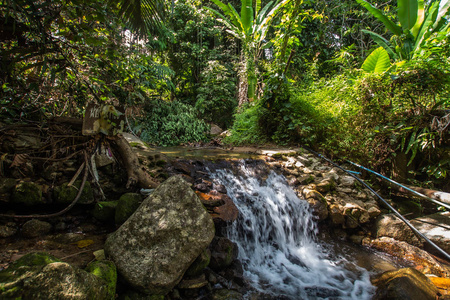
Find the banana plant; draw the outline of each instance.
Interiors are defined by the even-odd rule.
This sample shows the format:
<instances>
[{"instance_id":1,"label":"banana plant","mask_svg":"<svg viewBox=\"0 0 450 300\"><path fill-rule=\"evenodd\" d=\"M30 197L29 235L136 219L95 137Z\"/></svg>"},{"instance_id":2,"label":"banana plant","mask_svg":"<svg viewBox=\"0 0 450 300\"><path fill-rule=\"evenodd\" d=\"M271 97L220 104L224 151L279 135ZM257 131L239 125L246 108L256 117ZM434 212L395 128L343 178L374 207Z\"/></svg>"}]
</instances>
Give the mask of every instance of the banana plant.
<instances>
[{"instance_id":1,"label":"banana plant","mask_svg":"<svg viewBox=\"0 0 450 300\"><path fill-rule=\"evenodd\" d=\"M207 8L219 18L217 20L225 25L228 33L241 40L242 44L241 57L242 57L241 66L242 67L239 86L247 90L247 95L244 95L251 101L256 98L257 77L256 66L256 62L261 54L262 45L265 38L270 27L271 22L275 16L290 0L284 0L276 2L271 1L261 9L261 0L254 1L254 9L252 0L241 0L241 10L239 14L231 4L226 4L218 0L210 0L220 8L222 12L209 8ZM246 102L240 94L239 104Z\"/></svg>"},{"instance_id":2,"label":"banana plant","mask_svg":"<svg viewBox=\"0 0 450 300\"><path fill-rule=\"evenodd\" d=\"M449 23L448 17L450 14L450 0L437 0L433 1L415 0L397 0L397 23L391 20L380 10L365 0L355 0L361 5L367 9L371 14L385 25L386 29L390 31L393 35L389 41L377 33L367 30L363 30L363 32L370 34L374 41L385 50L394 61L410 60L421 53L423 47L433 35L449 28Z\"/></svg>"}]
</instances>

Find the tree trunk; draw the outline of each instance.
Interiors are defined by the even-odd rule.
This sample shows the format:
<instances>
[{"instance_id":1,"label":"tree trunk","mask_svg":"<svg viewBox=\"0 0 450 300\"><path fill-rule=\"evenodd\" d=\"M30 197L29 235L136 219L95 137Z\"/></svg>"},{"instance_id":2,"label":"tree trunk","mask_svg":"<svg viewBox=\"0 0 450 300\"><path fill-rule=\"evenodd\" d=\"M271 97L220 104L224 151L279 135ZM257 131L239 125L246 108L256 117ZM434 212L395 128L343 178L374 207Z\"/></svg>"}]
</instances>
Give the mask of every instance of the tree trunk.
<instances>
[{"instance_id":1,"label":"tree trunk","mask_svg":"<svg viewBox=\"0 0 450 300\"><path fill-rule=\"evenodd\" d=\"M137 156L133 151L131 147L125 138L120 134L112 138L113 143L118 151L121 157L125 167L127 171L128 179L126 187L128 188L137 184L142 188L156 188L159 184L155 181L151 177L145 170L141 165Z\"/></svg>"}]
</instances>

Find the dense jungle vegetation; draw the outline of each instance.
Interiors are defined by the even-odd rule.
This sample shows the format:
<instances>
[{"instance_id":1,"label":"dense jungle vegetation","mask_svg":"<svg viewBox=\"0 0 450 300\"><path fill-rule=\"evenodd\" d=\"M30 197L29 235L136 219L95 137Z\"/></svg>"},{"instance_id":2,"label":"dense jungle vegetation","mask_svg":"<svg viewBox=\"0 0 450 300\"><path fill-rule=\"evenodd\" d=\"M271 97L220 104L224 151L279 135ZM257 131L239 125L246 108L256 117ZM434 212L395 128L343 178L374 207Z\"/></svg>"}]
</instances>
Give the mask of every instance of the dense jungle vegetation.
<instances>
[{"instance_id":1,"label":"dense jungle vegetation","mask_svg":"<svg viewBox=\"0 0 450 300\"><path fill-rule=\"evenodd\" d=\"M274 143L280 145L306 145L330 156L362 163L388 175L400 164L409 182L425 186L435 183L449 190L450 146L449 135L450 125L450 0L377 0L316 0L284 0L278 1L256 0L171 0L109 0L0 0L1 74L1 123L11 124L23 121L40 122L54 116L81 117L88 102L124 105L128 110L128 120L133 130L149 143L164 146L207 140L207 132L211 122L231 132L221 143L235 145Z\"/></svg>"}]
</instances>

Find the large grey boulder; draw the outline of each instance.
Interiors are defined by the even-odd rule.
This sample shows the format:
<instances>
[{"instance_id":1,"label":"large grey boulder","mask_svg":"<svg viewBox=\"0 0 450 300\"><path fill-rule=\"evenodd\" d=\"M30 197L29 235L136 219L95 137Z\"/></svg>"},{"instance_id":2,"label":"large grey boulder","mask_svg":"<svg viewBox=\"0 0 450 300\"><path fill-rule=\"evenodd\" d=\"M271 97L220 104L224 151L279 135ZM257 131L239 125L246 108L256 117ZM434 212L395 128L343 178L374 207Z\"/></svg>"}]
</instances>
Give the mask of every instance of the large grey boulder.
<instances>
[{"instance_id":1,"label":"large grey boulder","mask_svg":"<svg viewBox=\"0 0 450 300\"><path fill-rule=\"evenodd\" d=\"M160 295L167 294L181 279L187 269L210 243L215 235L213 221L188 183L179 176L174 176L165 181L148 197L128 220L115 232L108 237L105 244L105 253L115 262L119 274L131 285L138 290L147 294Z\"/></svg>"}]
</instances>

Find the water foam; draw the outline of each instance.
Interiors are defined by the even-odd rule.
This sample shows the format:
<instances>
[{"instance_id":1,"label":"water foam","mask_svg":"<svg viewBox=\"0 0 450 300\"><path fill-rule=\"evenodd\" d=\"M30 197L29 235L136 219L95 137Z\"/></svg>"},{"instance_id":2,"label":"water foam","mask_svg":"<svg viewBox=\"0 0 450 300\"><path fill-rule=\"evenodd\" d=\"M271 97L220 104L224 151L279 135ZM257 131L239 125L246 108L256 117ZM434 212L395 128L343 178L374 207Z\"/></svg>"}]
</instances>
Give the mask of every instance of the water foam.
<instances>
[{"instance_id":1,"label":"water foam","mask_svg":"<svg viewBox=\"0 0 450 300\"><path fill-rule=\"evenodd\" d=\"M293 190L288 186L284 177L271 171L265 180L257 179L251 168L241 164L239 174L234 174L229 170L219 169L212 174L213 179L226 186L229 195L234 201L240 212L238 220L229 227L227 236L239 246L239 258L243 265L244 275L252 284L255 289L262 293L285 299L371 299L375 288L371 285L368 272L343 258L336 258L316 239L317 225L307 202L299 199Z\"/></svg>"}]
</instances>

